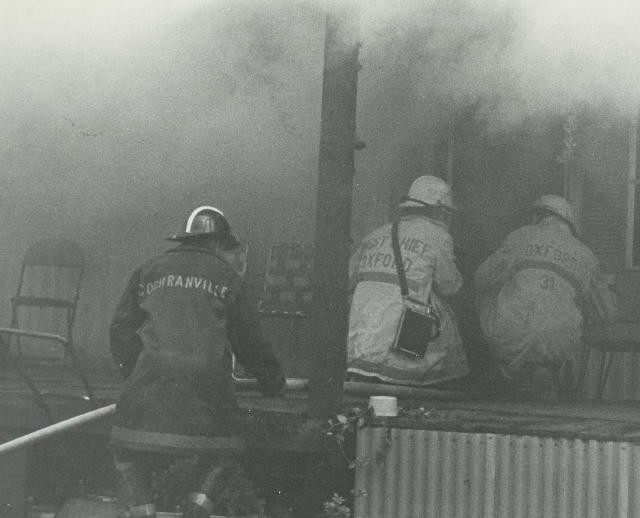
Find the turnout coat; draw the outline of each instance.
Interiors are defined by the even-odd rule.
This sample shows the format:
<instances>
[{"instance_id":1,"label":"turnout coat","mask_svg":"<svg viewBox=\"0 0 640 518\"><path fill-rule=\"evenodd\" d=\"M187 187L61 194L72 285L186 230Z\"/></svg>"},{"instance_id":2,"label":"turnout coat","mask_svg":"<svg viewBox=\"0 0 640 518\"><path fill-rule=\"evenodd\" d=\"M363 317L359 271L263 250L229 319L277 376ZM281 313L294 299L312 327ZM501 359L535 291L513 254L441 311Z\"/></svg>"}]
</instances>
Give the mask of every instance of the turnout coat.
<instances>
[{"instance_id":1,"label":"turnout coat","mask_svg":"<svg viewBox=\"0 0 640 518\"><path fill-rule=\"evenodd\" d=\"M537 224L525 226L509 234L498 250L482 263L475 274L475 286L482 330L493 353L499 360L500 367L508 378L517 376L531 364L542 365L563 365L568 363L575 368L579 359L584 318L598 324L609 322L615 318L617 301L602 278L597 260L589 248L573 235L568 225L555 219L546 219Z\"/></svg>"},{"instance_id":2,"label":"turnout coat","mask_svg":"<svg viewBox=\"0 0 640 518\"><path fill-rule=\"evenodd\" d=\"M231 374L232 354L258 379L260 389L267 395L279 392L285 383L279 364L260 331L257 313L249 303L244 285L237 273L225 260L209 249L183 244L152 259L135 270L117 307L111 326L111 349L113 357L126 379L124 388L118 401L111 439L114 446L138 450L171 453L207 452L241 450L244 443L238 433L237 407Z\"/></svg>"},{"instance_id":3,"label":"turnout coat","mask_svg":"<svg viewBox=\"0 0 640 518\"><path fill-rule=\"evenodd\" d=\"M386 224L366 236L351 260L350 281L355 287L351 304L349 323L347 372L378 378L383 381L406 385L427 385L467 375L468 367L454 313L445 298L456 293L462 287L462 277L455 264L452 239L447 230L437 220L421 215L402 216L398 230L400 247L406 274L409 296L424 303L430 300L440 318L442 329L440 336L429 344L424 359L414 359L391 350L401 314L403 304L391 242L391 224Z\"/></svg>"}]
</instances>

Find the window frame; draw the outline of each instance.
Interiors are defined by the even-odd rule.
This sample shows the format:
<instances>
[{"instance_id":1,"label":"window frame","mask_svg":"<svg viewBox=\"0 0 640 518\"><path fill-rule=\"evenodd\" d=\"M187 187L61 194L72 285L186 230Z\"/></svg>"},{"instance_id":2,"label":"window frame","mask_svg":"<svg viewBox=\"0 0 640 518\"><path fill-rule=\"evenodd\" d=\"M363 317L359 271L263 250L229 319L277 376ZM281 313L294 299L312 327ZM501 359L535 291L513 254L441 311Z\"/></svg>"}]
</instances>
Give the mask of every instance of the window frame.
<instances>
[{"instance_id":1,"label":"window frame","mask_svg":"<svg viewBox=\"0 0 640 518\"><path fill-rule=\"evenodd\" d=\"M625 269L631 269L635 270L640 269L640 252L634 258L635 241L640 238L640 228L636 228L636 206L640 207L640 200L636 201L638 194L637 156L638 142L638 116L631 121L628 130L628 146L629 150L626 191L627 193L625 250L624 265ZM638 221L640 224L640 217Z\"/></svg>"}]
</instances>

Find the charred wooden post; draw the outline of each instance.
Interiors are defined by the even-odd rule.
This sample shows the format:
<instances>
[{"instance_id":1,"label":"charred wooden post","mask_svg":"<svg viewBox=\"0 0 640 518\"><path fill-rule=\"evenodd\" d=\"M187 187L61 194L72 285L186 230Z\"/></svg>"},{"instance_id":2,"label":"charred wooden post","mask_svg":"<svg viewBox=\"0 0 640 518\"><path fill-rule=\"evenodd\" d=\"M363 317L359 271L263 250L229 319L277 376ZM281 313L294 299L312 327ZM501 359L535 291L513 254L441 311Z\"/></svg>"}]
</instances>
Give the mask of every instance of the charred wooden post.
<instances>
[{"instance_id":1,"label":"charred wooden post","mask_svg":"<svg viewBox=\"0 0 640 518\"><path fill-rule=\"evenodd\" d=\"M354 12L344 12L329 14L326 19L319 161L319 174L315 226L314 311L315 346L313 359L314 367L310 382L309 415L312 420L321 423L330 415L339 412L341 407L345 364L348 323L348 266L351 248L350 230L354 166L356 101L359 45L356 36ZM340 474L345 472L335 461L335 450L324 436L320 452L309 456L305 485L294 507L296 515L307 517L316 516L326 498L330 497Z\"/></svg>"},{"instance_id":2,"label":"charred wooden post","mask_svg":"<svg viewBox=\"0 0 640 518\"><path fill-rule=\"evenodd\" d=\"M316 329L316 343L314 355L314 371L310 385L310 412L312 417L321 418L337 411L342 401L342 387L345 369L345 353L348 324L348 266L351 248L350 232L356 134L356 102L359 47L354 10L345 10L339 13L328 15L326 19L319 161L319 174L317 195L315 240L314 302Z\"/></svg>"}]
</instances>

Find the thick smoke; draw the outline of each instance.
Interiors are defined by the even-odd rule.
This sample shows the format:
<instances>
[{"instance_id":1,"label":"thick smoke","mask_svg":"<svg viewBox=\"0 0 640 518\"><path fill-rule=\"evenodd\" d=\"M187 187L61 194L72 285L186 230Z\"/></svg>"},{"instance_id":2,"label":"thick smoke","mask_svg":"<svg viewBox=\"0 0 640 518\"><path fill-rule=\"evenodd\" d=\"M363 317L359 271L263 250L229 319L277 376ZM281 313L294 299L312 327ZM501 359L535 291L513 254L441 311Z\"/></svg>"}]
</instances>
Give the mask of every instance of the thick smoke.
<instances>
[{"instance_id":1,"label":"thick smoke","mask_svg":"<svg viewBox=\"0 0 640 518\"><path fill-rule=\"evenodd\" d=\"M348 0L211 0L0 0L0 210L3 247L0 280L12 289L18 262L26 245L43 236L60 235L76 239L92 258L88 280L100 300L88 300L82 326L105 325L104 304L112 304L132 266L164 246L161 238L178 229L182 215L199 203L215 203L225 210L238 234L251 242L255 264L263 265L266 245L279 241L312 242L319 139L325 13L345 6ZM471 106L499 131L533 114L562 113L587 105L611 104L624 114L635 114L640 91L639 7L632 1L554 0L362 0L355 4L359 11L361 47L358 105L358 134L368 145L357 157L354 239L386 219L393 171L425 170L433 159L434 142L429 141L451 112ZM104 328L93 333L104 341Z\"/></svg>"},{"instance_id":2,"label":"thick smoke","mask_svg":"<svg viewBox=\"0 0 640 518\"><path fill-rule=\"evenodd\" d=\"M1 161L6 207L18 198L33 207L46 197L70 197L78 204L76 213L89 209L104 216L130 206L153 212L159 195L192 203L208 182L202 172L209 169L218 192L257 191L267 205L282 196L283 187L302 197L314 186L318 142L324 12L346 5L346 1L177 1L121 0L4 2L0 4L0 66L4 72L0 105L3 143ZM357 3L362 38L359 108L360 130L365 140L405 143L428 129L428 120L440 122L439 112L472 105L498 128L539 112L562 113L587 104L611 103L625 113L634 114L640 94L640 38L636 37L640 11L637 2L615 0L606 4L592 0L368 0ZM298 210L296 217L313 217ZM314 200L308 194L303 205ZM51 221L49 213L39 219Z\"/></svg>"},{"instance_id":3,"label":"thick smoke","mask_svg":"<svg viewBox=\"0 0 640 518\"><path fill-rule=\"evenodd\" d=\"M324 16L315 6L296 7L284 2L178 0L174 1L38 0L15 2L0 0L0 70L4 71L0 92L0 240L0 284L7 296L0 301L2 314L9 314L9 294L15 290L21 257L28 245L46 236L75 239L87 256L88 262L76 329L78 341L98 358L108 357L108 322L128 276L136 265L169 245L163 239L179 229L189 211L200 204L213 204L224 210L240 239L250 242L250 280L258 286L268 244L280 241L311 242L318 154Z\"/></svg>"},{"instance_id":4,"label":"thick smoke","mask_svg":"<svg viewBox=\"0 0 640 518\"><path fill-rule=\"evenodd\" d=\"M142 213L152 220L159 213L213 200L239 215L262 203L278 201L286 184L289 194L305 193L316 156L322 58L322 15L311 7L293 8L287 3L179 1L116 1L61 2L35 1L2 4L0 66L5 73L0 100L0 118L3 127L2 166L6 217L41 223L82 232L88 217L94 220L123 216L136 221ZM51 211L36 210L47 199L68 201L52 219ZM20 202L18 213L12 207Z\"/></svg>"},{"instance_id":5,"label":"thick smoke","mask_svg":"<svg viewBox=\"0 0 640 518\"><path fill-rule=\"evenodd\" d=\"M455 0L368 2L362 3L363 39L368 45L397 60L392 66L395 74L405 74L415 95L425 99L437 99L454 106L478 103L488 118L497 125L518 122L526 116L543 112L561 113L589 105L611 104L625 114L634 114L640 97L640 65L637 58L640 48L637 27L640 20L640 3L622 0L605 3L590 0Z\"/></svg>"}]
</instances>

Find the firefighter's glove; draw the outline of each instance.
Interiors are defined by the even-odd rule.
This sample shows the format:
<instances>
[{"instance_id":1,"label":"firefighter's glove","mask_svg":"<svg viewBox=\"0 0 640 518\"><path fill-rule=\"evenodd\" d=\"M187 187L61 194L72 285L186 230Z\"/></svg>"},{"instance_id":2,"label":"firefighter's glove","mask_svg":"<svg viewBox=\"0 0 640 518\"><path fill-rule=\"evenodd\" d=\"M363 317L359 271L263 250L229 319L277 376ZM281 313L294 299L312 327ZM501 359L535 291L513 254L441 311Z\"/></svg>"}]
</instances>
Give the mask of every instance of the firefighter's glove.
<instances>
[{"instance_id":1,"label":"firefighter's glove","mask_svg":"<svg viewBox=\"0 0 640 518\"><path fill-rule=\"evenodd\" d=\"M135 365L135 364L120 362L117 366L120 373L124 379L127 379L132 372L133 372Z\"/></svg>"}]
</instances>

